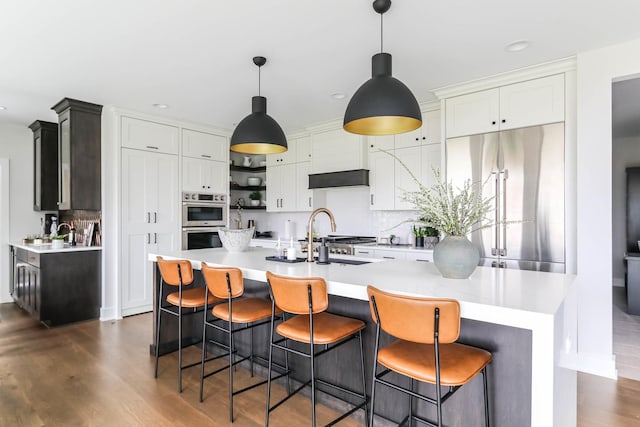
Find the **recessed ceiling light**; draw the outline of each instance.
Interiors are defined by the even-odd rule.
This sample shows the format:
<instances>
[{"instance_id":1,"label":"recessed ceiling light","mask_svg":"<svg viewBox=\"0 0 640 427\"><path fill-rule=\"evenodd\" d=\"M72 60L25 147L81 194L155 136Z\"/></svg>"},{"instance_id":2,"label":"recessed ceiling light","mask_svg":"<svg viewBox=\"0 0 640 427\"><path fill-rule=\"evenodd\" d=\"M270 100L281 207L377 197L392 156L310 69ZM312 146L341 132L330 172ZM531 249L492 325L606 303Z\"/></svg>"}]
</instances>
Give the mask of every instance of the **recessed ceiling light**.
<instances>
[{"instance_id":1,"label":"recessed ceiling light","mask_svg":"<svg viewBox=\"0 0 640 427\"><path fill-rule=\"evenodd\" d=\"M5 110L8 108L5 106L1 106L0 104L0 110Z\"/></svg>"},{"instance_id":2,"label":"recessed ceiling light","mask_svg":"<svg viewBox=\"0 0 640 427\"><path fill-rule=\"evenodd\" d=\"M154 103L153 106L160 109L166 109L170 107L166 104L158 103Z\"/></svg>"},{"instance_id":3,"label":"recessed ceiling light","mask_svg":"<svg viewBox=\"0 0 640 427\"><path fill-rule=\"evenodd\" d=\"M505 48L506 51L511 52L518 52L526 49L530 46L530 42L527 40L518 40L508 44Z\"/></svg>"},{"instance_id":4,"label":"recessed ceiling light","mask_svg":"<svg viewBox=\"0 0 640 427\"><path fill-rule=\"evenodd\" d=\"M331 97L338 100L343 99L346 97L346 94L341 92L339 92L331 94Z\"/></svg>"}]
</instances>

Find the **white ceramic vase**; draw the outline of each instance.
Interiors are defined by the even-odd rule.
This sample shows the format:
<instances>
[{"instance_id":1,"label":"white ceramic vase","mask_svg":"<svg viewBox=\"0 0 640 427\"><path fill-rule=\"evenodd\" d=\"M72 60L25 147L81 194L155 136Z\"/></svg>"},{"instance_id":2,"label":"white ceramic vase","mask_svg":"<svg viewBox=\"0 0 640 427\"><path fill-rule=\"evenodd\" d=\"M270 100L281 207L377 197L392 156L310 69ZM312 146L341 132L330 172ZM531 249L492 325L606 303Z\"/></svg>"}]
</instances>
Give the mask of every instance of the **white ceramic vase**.
<instances>
[{"instance_id":1,"label":"white ceramic vase","mask_svg":"<svg viewBox=\"0 0 640 427\"><path fill-rule=\"evenodd\" d=\"M466 279L474 272L478 264L480 258L478 248L464 236L447 236L435 246L433 255L434 263L443 277L455 279Z\"/></svg>"}]
</instances>

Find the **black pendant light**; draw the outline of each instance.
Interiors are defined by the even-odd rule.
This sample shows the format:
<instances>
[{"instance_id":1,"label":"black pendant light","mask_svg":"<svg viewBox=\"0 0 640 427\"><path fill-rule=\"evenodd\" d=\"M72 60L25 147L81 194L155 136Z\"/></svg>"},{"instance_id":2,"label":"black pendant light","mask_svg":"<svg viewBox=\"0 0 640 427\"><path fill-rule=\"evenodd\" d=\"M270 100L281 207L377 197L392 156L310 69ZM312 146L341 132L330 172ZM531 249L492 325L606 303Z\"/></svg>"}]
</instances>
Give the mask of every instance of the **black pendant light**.
<instances>
[{"instance_id":1,"label":"black pendant light","mask_svg":"<svg viewBox=\"0 0 640 427\"><path fill-rule=\"evenodd\" d=\"M386 135L403 133L414 130L420 127L422 123L421 112L417 100L408 88L400 81L392 76L392 58L390 54L382 52L382 32L383 14L388 11L391 5L391 0L375 0L372 7L381 16L381 52L372 57L372 77L359 88L350 100L345 113L343 128L349 132L364 135Z\"/></svg>"},{"instance_id":2,"label":"black pendant light","mask_svg":"<svg viewBox=\"0 0 640 427\"><path fill-rule=\"evenodd\" d=\"M266 62L266 57L257 56L253 58L253 63L259 67L259 81L258 88L259 95L252 97L252 112L238 123L231 137L230 150L236 152L250 154L272 154L285 152L288 148L286 138L284 132L275 120L267 114L267 102L266 98L260 95L260 69Z\"/></svg>"}]
</instances>

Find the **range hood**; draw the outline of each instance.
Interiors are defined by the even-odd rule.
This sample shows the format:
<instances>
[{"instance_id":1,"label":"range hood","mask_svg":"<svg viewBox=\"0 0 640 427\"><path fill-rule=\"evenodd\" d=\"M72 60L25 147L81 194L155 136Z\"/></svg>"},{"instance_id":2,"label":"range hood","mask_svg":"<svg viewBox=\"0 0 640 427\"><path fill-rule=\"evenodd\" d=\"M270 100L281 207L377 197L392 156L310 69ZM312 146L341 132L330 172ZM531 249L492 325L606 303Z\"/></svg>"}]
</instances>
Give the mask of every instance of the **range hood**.
<instances>
[{"instance_id":1,"label":"range hood","mask_svg":"<svg viewBox=\"0 0 640 427\"><path fill-rule=\"evenodd\" d=\"M339 187L362 186L369 186L369 170L365 169L354 170L315 174L309 174L309 189L334 188Z\"/></svg>"}]
</instances>

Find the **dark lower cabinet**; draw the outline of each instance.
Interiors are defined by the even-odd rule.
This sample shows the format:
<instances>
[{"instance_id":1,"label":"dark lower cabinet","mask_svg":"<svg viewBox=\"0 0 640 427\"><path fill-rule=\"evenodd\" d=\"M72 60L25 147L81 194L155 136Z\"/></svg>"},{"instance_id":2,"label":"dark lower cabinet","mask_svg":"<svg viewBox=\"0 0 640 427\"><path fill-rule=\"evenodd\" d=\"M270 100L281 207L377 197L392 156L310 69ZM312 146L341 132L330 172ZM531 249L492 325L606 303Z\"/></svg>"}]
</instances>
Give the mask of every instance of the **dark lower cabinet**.
<instances>
[{"instance_id":1,"label":"dark lower cabinet","mask_svg":"<svg viewBox=\"0 0 640 427\"><path fill-rule=\"evenodd\" d=\"M39 253L12 246L12 260L13 264L11 293L15 302L35 318L48 326L55 326L78 321L98 318L101 301L101 250L73 251L64 251L49 253Z\"/></svg>"}]
</instances>

